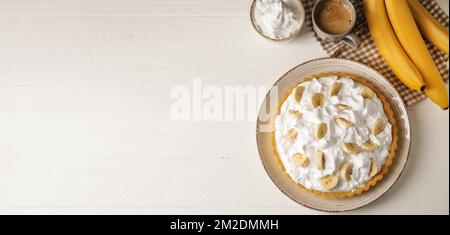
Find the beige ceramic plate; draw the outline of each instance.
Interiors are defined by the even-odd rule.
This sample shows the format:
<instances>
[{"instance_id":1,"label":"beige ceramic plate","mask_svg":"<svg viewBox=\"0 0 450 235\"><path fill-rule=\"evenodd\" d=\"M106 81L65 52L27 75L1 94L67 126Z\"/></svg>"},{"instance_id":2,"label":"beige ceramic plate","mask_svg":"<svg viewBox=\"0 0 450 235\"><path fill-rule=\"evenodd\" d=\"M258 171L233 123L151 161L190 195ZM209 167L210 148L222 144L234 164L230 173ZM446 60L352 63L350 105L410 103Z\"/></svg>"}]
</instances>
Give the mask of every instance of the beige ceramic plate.
<instances>
[{"instance_id":1,"label":"beige ceramic plate","mask_svg":"<svg viewBox=\"0 0 450 235\"><path fill-rule=\"evenodd\" d=\"M408 158L410 146L410 125L405 106L400 96L394 87L381 75L374 70L360 63L342 59L325 58L309 61L294 68L281 77L274 85L271 90L271 93L278 88L278 93L268 94L261 108L257 122L257 143L260 157L265 169L272 180L281 191L293 200L307 207L318 210L329 212L342 212L357 209L366 205L376 200L388 192L400 176L406 164ZM302 190L295 185L282 170L278 164L276 157L272 151L272 124L277 114L277 105L270 106L271 100L275 99L280 100L283 95L293 86L309 76L316 74L330 72L345 73L352 74L366 79L380 91L389 101L397 119L399 131L399 146L394 163L385 177L367 192L355 197L344 199L328 199L315 196Z\"/></svg>"}]
</instances>

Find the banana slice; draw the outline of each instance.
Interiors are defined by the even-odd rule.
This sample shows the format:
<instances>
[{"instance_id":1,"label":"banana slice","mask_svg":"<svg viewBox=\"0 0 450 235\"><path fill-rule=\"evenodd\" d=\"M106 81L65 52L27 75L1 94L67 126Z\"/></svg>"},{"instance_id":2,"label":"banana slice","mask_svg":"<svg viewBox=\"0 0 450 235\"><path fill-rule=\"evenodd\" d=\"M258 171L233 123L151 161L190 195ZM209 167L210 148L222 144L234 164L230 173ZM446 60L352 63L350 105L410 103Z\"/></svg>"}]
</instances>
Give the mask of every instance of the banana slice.
<instances>
[{"instance_id":1,"label":"banana slice","mask_svg":"<svg viewBox=\"0 0 450 235\"><path fill-rule=\"evenodd\" d=\"M353 126L353 125L354 124L349 121L343 118L337 118L336 121L336 123L340 126L344 128L349 128Z\"/></svg>"},{"instance_id":2,"label":"banana slice","mask_svg":"<svg viewBox=\"0 0 450 235\"><path fill-rule=\"evenodd\" d=\"M303 96L303 95L305 88L306 87L301 86L296 88L294 97L296 102L299 103L300 103Z\"/></svg>"},{"instance_id":3,"label":"banana slice","mask_svg":"<svg viewBox=\"0 0 450 235\"><path fill-rule=\"evenodd\" d=\"M339 110L342 111L352 110L353 109L349 106L344 104L338 104L336 105Z\"/></svg>"},{"instance_id":4,"label":"banana slice","mask_svg":"<svg viewBox=\"0 0 450 235\"><path fill-rule=\"evenodd\" d=\"M320 181L321 187L325 189L326 190L331 190L336 187L339 181L339 178L337 176L333 175L329 175L320 179Z\"/></svg>"},{"instance_id":5,"label":"banana slice","mask_svg":"<svg viewBox=\"0 0 450 235\"><path fill-rule=\"evenodd\" d=\"M352 143L344 143L342 147L342 150L347 153L350 154L357 154L361 152L361 147L359 145Z\"/></svg>"},{"instance_id":6,"label":"banana slice","mask_svg":"<svg viewBox=\"0 0 450 235\"><path fill-rule=\"evenodd\" d=\"M378 172L378 167L376 161L373 159L371 159L371 164L369 174L370 177L374 177Z\"/></svg>"},{"instance_id":7,"label":"banana slice","mask_svg":"<svg viewBox=\"0 0 450 235\"><path fill-rule=\"evenodd\" d=\"M362 148L367 151L372 151L378 148L379 146L373 142L369 139L368 141L363 144L362 143Z\"/></svg>"},{"instance_id":8,"label":"banana slice","mask_svg":"<svg viewBox=\"0 0 450 235\"><path fill-rule=\"evenodd\" d=\"M299 167L306 167L308 166L310 162L309 158L305 155L300 153L297 153L292 156L292 162L294 166Z\"/></svg>"},{"instance_id":9,"label":"banana slice","mask_svg":"<svg viewBox=\"0 0 450 235\"><path fill-rule=\"evenodd\" d=\"M294 142L298 135L298 133L297 129L293 128L289 130L285 135L285 139L289 142Z\"/></svg>"},{"instance_id":10,"label":"banana slice","mask_svg":"<svg viewBox=\"0 0 450 235\"><path fill-rule=\"evenodd\" d=\"M364 98L368 99L372 99L375 98L375 94L370 88L366 87L361 91L360 95Z\"/></svg>"},{"instance_id":11,"label":"banana slice","mask_svg":"<svg viewBox=\"0 0 450 235\"><path fill-rule=\"evenodd\" d=\"M326 169L325 168L325 157L323 152L319 151L318 152L317 151L315 155L316 165L317 169L322 170Z\"/></svg>"},{"instance_id":12,"label":"banana slice","mask_svg":"<svg viewBox=\"0 0 450 235\"><path fill-rule=\"evenodd\" d=\"M353 172L353 164L349 162L348 162L344 164L343 165L340 170L340 174L342 179L347 182L351 180L351 176Z\"/></svg>"},{"instance_id":13,"label":"banana slice","mask_svg":"<svg viewBox=\"0 0 450 235\"><path fill-rule=\"evenodd\" d=\"M299 111L295 110L289 110L288 113L289 117L293 119L298 119L302 117L302 115Z\"/></svg>"},{"instance_id":14,"label":"banana slice","mask_svg":"<svg viewBox=\"0 0 450 235\"><path fill-rule=\"evenodd\" d=\"M330 96L334 96L338 94L341 88L341 83L339 82L334 82L330 88L329 93Z\"/></svg>"},{"instance_id":15,"label":"banana slice","mask_svg":"<svg viewBox=\"0 0 450 235\"><path fill-rule=\"evenodd\" d=\"M317 125L315 132L315 136L316 140L319 140L323 138L326 134L328 130L327 124L323 123L321 123Z\"/></svg>"},{"instance_id":16,"label":"banana slice","mask_svg":"<svg viewBox=\"0 0 450 235\"><path fill-rule=\"evenodd\" d=\"M317 93L313 95L311 99L311 103L314 109L315 108L323 107L324 103L325 103L325 99L324 95L320 93Z\"/></svg>"},{"instance_id":17,"label":"banana slice","mask_svg":"<svg viewBox=\"0 0 450 235\"><path fill-rule=\"evenodd\" d=\"M371 129L373 135L376 136L382 132L383 132L386 126L386 124L383 119L380 119L376 120L372 127L372 131Z\"/></svg>"}]
</instances>

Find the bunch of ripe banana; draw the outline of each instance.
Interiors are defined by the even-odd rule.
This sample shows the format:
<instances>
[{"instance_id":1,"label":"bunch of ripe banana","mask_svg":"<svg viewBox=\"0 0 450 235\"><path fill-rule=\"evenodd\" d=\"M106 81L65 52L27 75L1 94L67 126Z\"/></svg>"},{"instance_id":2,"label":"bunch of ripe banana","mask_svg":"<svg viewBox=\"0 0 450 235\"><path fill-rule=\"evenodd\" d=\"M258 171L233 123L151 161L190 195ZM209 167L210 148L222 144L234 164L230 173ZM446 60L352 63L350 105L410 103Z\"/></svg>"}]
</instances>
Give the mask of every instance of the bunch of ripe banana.
<instances>
[{"instance_id":1,"label":"bunch of ripe banana","mask_svg":"<svg viewBox=\"0 0 450 235\"><path fill-rule=\"evenodd\" d=\"M379 51L387 63L400 80L409 88L423 92L435 103L443 109L448 109L449 105L448 93L445 84L423 39L422 35L438 48L447 54L449 51L449 33L448 29L440 24L421 4L418 0L364 0L365 13L370 32Z\"/></svg>"}]
</instances>

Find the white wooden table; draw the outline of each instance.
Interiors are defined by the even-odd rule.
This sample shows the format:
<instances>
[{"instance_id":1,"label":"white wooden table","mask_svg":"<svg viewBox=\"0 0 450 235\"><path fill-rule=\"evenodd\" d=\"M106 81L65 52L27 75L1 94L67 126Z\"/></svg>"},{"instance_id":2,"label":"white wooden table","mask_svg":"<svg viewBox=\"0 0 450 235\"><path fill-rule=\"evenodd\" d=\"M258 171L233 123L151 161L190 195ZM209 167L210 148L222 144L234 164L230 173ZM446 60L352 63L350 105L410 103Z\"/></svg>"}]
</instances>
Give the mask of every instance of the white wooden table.
<instances>
[{"instance_id":1,"label":"white wooden table","mask_svg":"<svg viewBox=\"0 0 450 235\"><path fill-rule=\"evenodd\" d=\"M168 94L174 86L182 85L190 87L195 77L201 77L204 85L226 86L270 85L287 70L304 61L325 56L309 32L305 32L297 39L289 43L277 44L264 40L253 31L248 16L250 1L246 0L76 0L0 0L0 213L113 213L136 214L158 213L259 214L314 214L319 213L296 204L281 193L270 180L260 163L255 141L255 122L172 122L168 110L173 101ZM392 213L449 214L449 112L439 110L427 100L409 108L413 132L413 142L410 161L401 179L387 196L367 207L351 213ZM448 13L448 1L438 0Z\"/></svg>"}]
</instances>

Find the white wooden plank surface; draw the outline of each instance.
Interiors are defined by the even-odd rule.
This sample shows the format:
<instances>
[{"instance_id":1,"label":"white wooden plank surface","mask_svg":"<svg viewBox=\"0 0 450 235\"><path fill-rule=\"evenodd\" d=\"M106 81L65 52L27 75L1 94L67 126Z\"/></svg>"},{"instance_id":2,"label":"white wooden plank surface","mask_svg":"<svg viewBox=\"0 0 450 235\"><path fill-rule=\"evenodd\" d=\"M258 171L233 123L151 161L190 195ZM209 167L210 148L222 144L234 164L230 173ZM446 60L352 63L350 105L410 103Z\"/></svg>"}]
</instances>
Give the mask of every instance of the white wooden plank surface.
<instances>
[{"instance_id":1,"label":"white wooden plank surface","mask_svg":"<svg viewBox=\"0 0 450 235\"><path fill-rule=\"evenodd\" d=\"M153 0L0 0L0 213L149 213L310 214L320 213L297 205L277 190L261 166L256 148L254 122L171 122L169 108L173 101L169 96L171 88L178 85L191 86L193 77L201 77L205 85L270 85L282 74L299 63L325 55L307 31L290 43L276 44L263 40L252 30L248 17L250 1L188 0L157 1ZM413 130L412 156L405 173L393 191L375 204L352 213L396 213L447 214L449 206L449 113L438 110L427 100L409 109ZM448 1L439 1L448 13Z\"/></svg>"}]
</instances>

